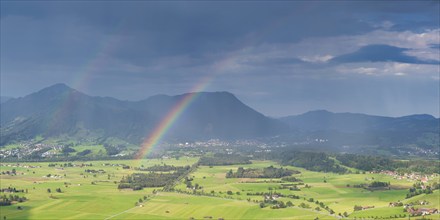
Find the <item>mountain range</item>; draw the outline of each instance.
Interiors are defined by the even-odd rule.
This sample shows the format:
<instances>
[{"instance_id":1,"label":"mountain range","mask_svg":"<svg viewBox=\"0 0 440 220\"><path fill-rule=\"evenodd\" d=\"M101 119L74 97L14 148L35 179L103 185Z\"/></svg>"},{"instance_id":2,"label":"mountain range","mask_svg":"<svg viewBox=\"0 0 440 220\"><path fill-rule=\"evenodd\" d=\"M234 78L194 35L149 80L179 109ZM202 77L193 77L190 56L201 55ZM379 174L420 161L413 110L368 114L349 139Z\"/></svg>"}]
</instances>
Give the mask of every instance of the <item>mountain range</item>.
<instances>
[{"instance_id":1,"label":"mountain range","mask_svg":"<svg viewBox=\"0 0 440 220\"><path fill-rule=\"evenodd\" d=\"M189 95L197 96L182 112L163 137L164 140L203 140L215 138L228 140L235 139L243 139L285 137L331 137L335 140L333 144L365 144L380 145L395 144L414 145L431 148L439 145L440 120L430 115L413 115L401 117L389 117L350 113L334 113L323 110L309 112L299 115L276 118L265 116L246 105L229 92L201 92L197 94L184 94L175 96L161 95L156 95L140 101L122 101L114 98L104 97L93 97L71 88L64 84L56 84L21 98L11 98L1 103L1 136L0 145L4 145L34 138L38 135L44 137L56 137L62 135L88 137L115 137L136 144L141 143L176 105Z\"/></svg>"},{"instance_id":2,"label":"mountain range","mask_svg":"<svg viewBox=\"0 0 440 220\"><path fill-rule=\"evenodd\" d=\"M11 99L1 105L1 145L16 141L29 139L39 135L47 137L65 134L75 136L79 133L90 132L107 137L115 137L135 143L140 143L144 137L148 136L172 108L189 94L173 96L159 95L135 102L123 101L106 97L91 97L62 84L57 84L22 98ZM237 99L233 94L226 92L201 92L193 102L185 109L167 132L165 138L176 139L208 139L212 138L229 139L251 138L278 134L287 130L288 126L276 119L269 118L247 106Z\"/></svg>"}]
</instances>

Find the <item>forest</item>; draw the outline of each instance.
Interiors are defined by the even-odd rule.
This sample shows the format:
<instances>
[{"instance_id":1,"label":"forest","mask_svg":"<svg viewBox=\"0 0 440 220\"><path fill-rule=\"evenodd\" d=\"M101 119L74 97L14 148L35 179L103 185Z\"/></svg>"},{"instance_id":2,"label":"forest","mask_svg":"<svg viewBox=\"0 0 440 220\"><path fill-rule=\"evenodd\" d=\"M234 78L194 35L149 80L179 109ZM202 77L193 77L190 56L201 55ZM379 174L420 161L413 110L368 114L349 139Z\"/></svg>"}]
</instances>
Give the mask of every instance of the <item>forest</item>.
<instances>
[{"instance_id":1,"label":"forest","mask_svg":"<svg viewBox=\"0 0 440 220\"><path fill-rule=\"evenodd\" d=\"M213 166L233 165L244 164L251 164L251 162L248 157L242 156L238 154L225 154L217 153L211 156L207 156L201 157L199 163L200 165Z\"/></svg>"},{"instance_id":2,"label":"forest","mask_svg":"<svg viewBox=\"0 0 440 220\"><path fill-rule=\"evenodd\" d=\"M284 152L274 153L275 160L280 160L281 164L286 165L290 165L304 168L313 171L324 172L345 173L349 171L346 168L341 166L332 158L328 155L324 153L310 152L288 151L282 151Z\"/></svg>"},{"instance_id":3,"label":"forest","mask_svg":"<svg viewBox=\"0 0 440 220\"><path fill-rule=\"evenodd\" d=\"M299 171L291 170L283 168L276 168L272 166L270 166L262 169L252 168L248 168L246 169L242 167L239 167L236 172L229 170L226 175L226 178L279 178L292 175L292 174L296 174L300 173Z\"/></svg>"},{"instance_id":4,"label":"forest","mask_svg":"<svg viewBox=\"0 0 440 220\"><path fill-rule=\"evenodd\" d=\"M140 190L146 187L163 187L177 179L183 174L187 171L190 170L190 166L183 167L185 168L178 169L174 172L164 173L157 173L153 172L147 173L134 173L127 176L123 176L118 186L118 189L123 189L130 188L134 190Z\"/></svg>"}]
</instances>

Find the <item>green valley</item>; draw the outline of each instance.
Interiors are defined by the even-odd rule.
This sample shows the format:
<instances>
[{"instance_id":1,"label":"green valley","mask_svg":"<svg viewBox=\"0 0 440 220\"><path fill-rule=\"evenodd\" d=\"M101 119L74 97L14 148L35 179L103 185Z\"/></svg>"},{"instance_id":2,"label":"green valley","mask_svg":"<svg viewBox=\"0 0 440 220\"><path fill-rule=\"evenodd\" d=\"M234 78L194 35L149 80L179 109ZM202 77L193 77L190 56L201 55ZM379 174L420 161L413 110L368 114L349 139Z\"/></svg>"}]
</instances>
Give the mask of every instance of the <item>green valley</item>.
<instances>
[{"instance_id":1,"label":"green valley","mask_svg":"<svg viewBox=\"0 0 440 220\"><path fill-rule=\"evenodd\" d=\"M211 166L198 165L199 158L183 156L177 159L173 158L164 159L160 158L136 160L124 160L69 162L37 162L1 163L1 189L11 187L24 192L1 192L2 196L17 195L26 197L27 201L15 202L8 206L0 206L2 219L336 219L340 218L355 219L407 219L411 214L403 207L423 208L431 210L440 209L438 200L440 193L438 189L408 198L405 197L414 183L422 183L419 180L383 172L329 173L310 171L303 168L291 166L282 166L274 161L262 160L252 160L250 164ZM189 172L182 172L173 180L168 181L165 187L144 187L140 189L117 188L123 179L137 173L164 175L180 168L186 166ZM294 182L285 181L281 178L226 178L228 171L241 169L248 170L263 170L269 168L279 170L288 170ZM429 186L438 182L438 174L425 174L422 185ZM367 187L373 182L383 182L390 185L386 187ZM429 218L438 219L440 214L431 214ZM401 206L391 207L391 203L401 202ZM360 206L360 210L354 211L354 206Z\"/></svg>"}]
</instances>

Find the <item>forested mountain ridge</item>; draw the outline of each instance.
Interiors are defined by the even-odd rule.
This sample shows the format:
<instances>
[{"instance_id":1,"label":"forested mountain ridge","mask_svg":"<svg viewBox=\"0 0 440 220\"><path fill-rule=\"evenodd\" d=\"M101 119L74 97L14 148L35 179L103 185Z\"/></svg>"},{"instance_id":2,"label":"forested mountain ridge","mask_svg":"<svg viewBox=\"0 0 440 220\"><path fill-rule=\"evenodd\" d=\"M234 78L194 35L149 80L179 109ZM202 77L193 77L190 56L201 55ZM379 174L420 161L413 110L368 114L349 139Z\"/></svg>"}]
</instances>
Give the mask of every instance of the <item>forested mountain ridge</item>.
<instances>
[{"instance_id":1,"label":"forested mountain ridge","mask_svg":"<svg viewBox=\"0 0 440 220\"><path fill-rule=\"evenodd\" d=\"M401 117L389 117L350 113L334 113L323 110L309 112L295 116L290 116L277 119L267 117L241 102L237 97L228 92L202 92L195 94L185 94L173 96L163 95L156 95L140 101L123 101L108 97L96 97L90 96L62 84L56 84L21 98L13 98L1 104L1 138L0 145L14 143L31 139L37 136L48 137L56 137L62 135L70 137L93 138L103 138L114 137L135 144L141 143L167 115L176 106L186 97L193 96L193 100L182 112L172 124L164 136L163 140L180 141L192 141L213 139L232 140L242 139L281 140L287 142L300 141L312 138L325 140L329 148L346 145L355 146L377 146L385 148L399 146L433 149L439 146L440 120L430 115L413 115Z\"/></svg>"},{"instance_id":2,"label":"forested mountain ridge","mask_svg":"<svg viewBox=\"0 0 440 220\"><path fill-rule=\"evenodd\" d=\"M413 148L418 148L431 149L437 152L440 144L440 119L424 114L399 117L389 117L352 113L333 113L322 109L317 111L312 111L299 115L280 118L280 120L288 125L292 133L296 133L303 137L313 137L328 140L330 145L337 146L376 146L382 148L412 148L399 150L409 151Z\"/></svg>"},{"instance_id":3,"label":"forested mountain ridge","mask_svg":"<svg viewBox=\"0 0 440 220\"><path fill-rule=\"evenodd\" d=\"M145 136L153 130L166 115L183 99L190 94L186 94L174 96L158 95L136 102L119 100L106 97L92 97L75 90L63 84L57 84L21 98L11 99L1 105L1 145L17 141L29 139L39 135L48 137L66 134L74 136L80 133L91 133L95 135L117 137L135 143L140 143ZM264 137L287 131L287 126L275 119L269 118L247 106L237 99L233 94L226 92L202 92L196 95L198 97L185 109L167 133L167 138L204 139L216 138L227 139Z\"/></svg>"}]
</instances>

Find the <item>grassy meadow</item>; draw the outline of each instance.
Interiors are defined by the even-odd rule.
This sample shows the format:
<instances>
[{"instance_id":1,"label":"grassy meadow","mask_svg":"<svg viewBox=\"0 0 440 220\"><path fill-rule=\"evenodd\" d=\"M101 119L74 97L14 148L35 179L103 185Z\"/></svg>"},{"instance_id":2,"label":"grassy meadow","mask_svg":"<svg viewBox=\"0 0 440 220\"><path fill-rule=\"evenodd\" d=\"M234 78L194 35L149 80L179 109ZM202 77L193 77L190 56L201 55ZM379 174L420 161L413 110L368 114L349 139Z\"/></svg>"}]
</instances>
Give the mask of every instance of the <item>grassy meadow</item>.
<instances>
[{"instance_id":1,"label":"grassy meadow","mask_svg":"<svg viewBox=\"0 0 440 220\"><path fill-rule=\"evenodd\" d=\"M263 168L271 165L281 167L271 161L255 161L251 164L222 166L200 166L188 176L192 178L192 183L201 187L197 191L203 195L193 195L193 189L188 189L182 179L175 187L175 192L152 192L162 188L146 188L136 191L129 189L119 190L117 186L122 177L138 171L132 169L123 169L122 164L134 167L146 167L164 164L178 166L193 165L199 158L182 157L178 159L123 160L80 162L71 162L75 167L49 167L49 163L3 163L0 167L0 172L16 170L17 175L1 175L1 188L13 187L28 191L18 195L27 197L27 201L9 206L0 206L0 219L62 219L212 219L339 219L338 213L348 212L347 219L362 218L387 218L397 216L409 215L400 207L388 207L389 203L398 201L407 202L422 200L430 201L425 207L439 208L439 190L429 195L424 194L405 200L405 196L414 182L409 180L398 180L383 174L341 174L313 172L301 168L285 166L285 168L301 171L301 173L292 175L304 181L304 185L299 185L300 191L281 189L280 179L225 178L225 173L232 169L234 172L238 167L253 168ZM299 199L280 197L280 201L293 203L293 207L279 209L261 208L256 200L262 200L262 195L249 195L258 192L276 192L285 195L297 195ZM354 188L353 185L371 182L372 180L392 183L390 189L371 191L361 188ZM335 211L334 215L323 209L317 209L316 199ZM354 205L367 206L374 206L374 208L353 212ZM100 173L86 173L85 169L104 170ZM433 219L439 219L439 214L428 216ZM301 203L308 205L307 209L299 207ZM56 192L57 187L61 189L61 193ZM134 205L142 198L140 205ZM53 162L59 165L66 162ZM85 163L92 166L79 166Z\"/></svg>"}]
</instances>

